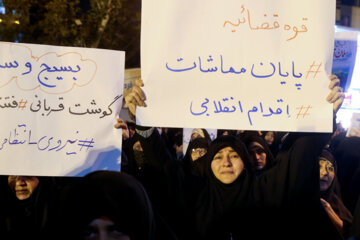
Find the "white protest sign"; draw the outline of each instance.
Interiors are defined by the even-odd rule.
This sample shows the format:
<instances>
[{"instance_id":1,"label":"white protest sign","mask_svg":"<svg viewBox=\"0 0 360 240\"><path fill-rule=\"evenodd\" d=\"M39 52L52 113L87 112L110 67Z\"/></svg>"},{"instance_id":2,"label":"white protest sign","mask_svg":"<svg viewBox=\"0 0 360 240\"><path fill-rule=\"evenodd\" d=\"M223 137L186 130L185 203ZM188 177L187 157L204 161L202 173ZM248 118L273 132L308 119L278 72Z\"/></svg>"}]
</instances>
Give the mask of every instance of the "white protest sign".
<instances>
[{"instance_id":1,"label":"white protest sign","mask_svg":"<svg viewBox=\"0 0 360 240\"><path fill-rule=\"evenodd\" d=\"M154 0L142 0L141 75L145 85L143 89L147 98L147 108L137 107L137 124L148 126L225 129L327 132L332 131L332 107L326 100L331 69L334 40L335 0L321 0L271 0L241 0L174 0L170 1Z\"/></svg>"},{"instance_id":2,"label":"white protest sign","mask_svg":"<svg viewBox=\"0 0 360 240\"><path fill-rule=\"evenodd\" d=\"M113 127L116 118L116 114L120 111L122 100L124 69L124 52L107 50L50 46L44 45L20 44L0 42L0 109L1 113L0 142L0 174L9 175L64 176L82 176L92 171L103 169L119 171L121 158L121 132Z\"/></svg>"}]
</instances>

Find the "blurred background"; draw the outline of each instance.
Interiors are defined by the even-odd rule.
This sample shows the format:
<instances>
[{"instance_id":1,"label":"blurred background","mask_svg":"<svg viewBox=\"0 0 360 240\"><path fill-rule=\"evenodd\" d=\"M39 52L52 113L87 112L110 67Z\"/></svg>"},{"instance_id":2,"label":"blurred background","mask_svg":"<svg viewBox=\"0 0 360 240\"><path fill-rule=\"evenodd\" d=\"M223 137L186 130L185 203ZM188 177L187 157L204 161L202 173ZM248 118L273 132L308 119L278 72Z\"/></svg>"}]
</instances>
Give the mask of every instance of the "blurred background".
<instances>
[{"instance_id":1,"label":"blurred background","mask_svg":"<svg viewBox=\"0 0 360 240\"><path fill-rule=\"evenodd\" d=\"M43 44L63 46L82 47L87 47L120 50L126 51L126 68L140 67L140 40L141 0L0 0L0 41Z\"/></svg>"}]
</instances>

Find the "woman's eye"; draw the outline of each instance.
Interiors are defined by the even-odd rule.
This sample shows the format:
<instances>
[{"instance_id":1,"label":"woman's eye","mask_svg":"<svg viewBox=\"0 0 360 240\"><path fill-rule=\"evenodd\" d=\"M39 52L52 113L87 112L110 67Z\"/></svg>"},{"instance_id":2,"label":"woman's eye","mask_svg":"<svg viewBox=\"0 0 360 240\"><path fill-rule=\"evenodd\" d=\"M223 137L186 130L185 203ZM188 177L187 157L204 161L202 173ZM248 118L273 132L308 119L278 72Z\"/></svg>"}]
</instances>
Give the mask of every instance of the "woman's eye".
<instances>
[{"instance_id":1,"label":"woman's eye","mask_svg":"<svg viewBox=\"0 0 360 240\"><path fill-rule=\"evenodd\" d=\"M265 153L265 151L261 149L262 150L257 150L256 153L260 155L260 154Z\"/></svg>"},{"instance_id":2,"label":"woman's eye","mask_svg":"<svg viewBox=\"0 0 360 240\"><path fill-rule=\"evenodd\" d=\"M116 230L112 230L114 231L111 231L111 236L114 237L118 237L125 236L125 234L120 231Z\"/></svg>"}]
</instances>

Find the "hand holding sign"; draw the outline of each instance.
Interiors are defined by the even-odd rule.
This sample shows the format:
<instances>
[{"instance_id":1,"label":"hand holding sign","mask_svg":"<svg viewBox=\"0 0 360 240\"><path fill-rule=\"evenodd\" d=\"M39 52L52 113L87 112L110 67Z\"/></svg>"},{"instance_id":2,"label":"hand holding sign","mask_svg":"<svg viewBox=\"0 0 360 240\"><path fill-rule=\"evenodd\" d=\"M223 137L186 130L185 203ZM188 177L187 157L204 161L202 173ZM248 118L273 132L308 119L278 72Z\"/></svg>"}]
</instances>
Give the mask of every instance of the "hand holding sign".
<instances>
[{"instance_id":1,"label":"hand holding sign","mask_svg":"<svg viewBox=\"0 0 360 240\"><path fill-rule=\"evenodd\" d=\"M329 78L331 81L329 85L329 88L331 91L327 97L326 99L329 103L333 104L333 111L336 115L337 112L340 108L344 100L345 96L345 95L342 88L340 86L340 81L336 75L330 75Z\"/></svg>"},{"instance_id":2,"label":"hand holding sign","mask_svg":"<svg viewBox=\"0 0 360 240\"><path fill-rule=\"evenodd\" d=\"M144 86L142 79L137 79L135 82L134 86L131 88L130 93L126 96L125 97L125 101L128 106L130 113L134 116L136 116L136 106L146 107L145 101L146 99L145 95L142 89L140 88Z\"/></svg>"},{"instance_id":3,"label":"hand holding sign","mask_svg":"<svg viewBox=\"0 0 360 240\"><path fill-rule=\"evenodd\" d=\"M124 140L125 140L129 139L130 135L129 130L127 123L122 120L124 119L118 118L117 117L117 121L115 125L114 124L114 128L119 129L121 128L122 130L122 135Z\"/></svg>"}]
</instances>

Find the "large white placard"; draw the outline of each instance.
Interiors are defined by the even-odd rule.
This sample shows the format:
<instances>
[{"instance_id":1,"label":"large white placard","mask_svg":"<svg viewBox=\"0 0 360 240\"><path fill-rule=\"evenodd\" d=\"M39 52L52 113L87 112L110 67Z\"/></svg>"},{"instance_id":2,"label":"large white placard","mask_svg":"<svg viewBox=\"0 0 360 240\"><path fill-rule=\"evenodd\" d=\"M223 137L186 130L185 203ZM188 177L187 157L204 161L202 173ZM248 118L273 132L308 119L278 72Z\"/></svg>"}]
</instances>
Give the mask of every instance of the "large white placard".
<instances>
[{"instance_id":1,"label":"large white placard","mask_svg":"<svg viewBox=\"0 0 360 240\"><path fill-rule=\"evenodd\" d=\"M44 45L20 44L0 42L0 109L1 113L0 140L0 174L11 175L62 176L82 176L92 171L101 169L120 170L121 152L121 131L114 129L116 115L120 110L122 101L124 70L124 52L107 50L50 46Z\"/></svg>"},{"instance_id":2,"label":"large white placard","mask_svg":"<svg viewBox=\"0 0 360 240\"><path fill-rule=\"evenodd\" d=\"M195 128L298 131L311 132L328 132L332 130L332 106L325 101L329 91L328 86L331 69L334 40L335 0L274 0L270 1L266 0L174 0L170 1L156 0L142 0L141 67L147 101L147 108L137 107L137 124L151 126Z\"/></svg>"}]
</instances>

